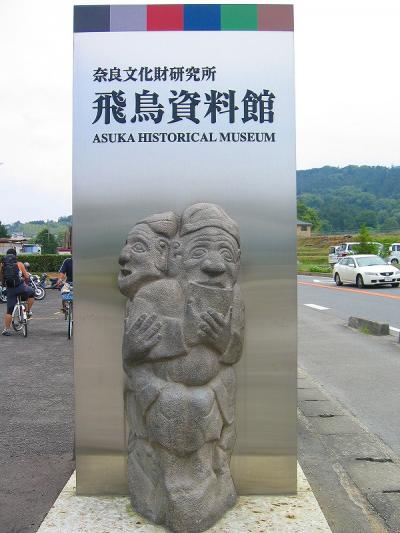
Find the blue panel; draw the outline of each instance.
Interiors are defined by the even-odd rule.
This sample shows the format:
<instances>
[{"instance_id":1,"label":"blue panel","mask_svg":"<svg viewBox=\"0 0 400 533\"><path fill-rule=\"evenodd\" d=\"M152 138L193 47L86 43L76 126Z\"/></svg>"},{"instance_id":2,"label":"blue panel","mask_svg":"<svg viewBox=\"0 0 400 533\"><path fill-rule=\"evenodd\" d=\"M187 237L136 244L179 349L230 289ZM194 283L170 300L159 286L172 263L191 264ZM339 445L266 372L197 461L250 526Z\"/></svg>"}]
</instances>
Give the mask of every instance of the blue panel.
<instances>
[{"instance_id":1,"label":"blue panel","mask_svg":"<svg viewBox=\"0 0 400 533\"><path fill-rule=\"evenodd\" d=\"M85 5L80 6L74 6L74 33L85 32L110 32L110 6L106 5L91 6Z\"/></svg>"},{"instance_id":2,"label":"blue panel","mask_svg":"<svg viewBox=\"0 0 400 533\"><path fill-rule=\"evenodd\" d=\"M184 31L220 31L221 25L220 5L206 5L184 5Z\"/></svg>"}]
</instances>

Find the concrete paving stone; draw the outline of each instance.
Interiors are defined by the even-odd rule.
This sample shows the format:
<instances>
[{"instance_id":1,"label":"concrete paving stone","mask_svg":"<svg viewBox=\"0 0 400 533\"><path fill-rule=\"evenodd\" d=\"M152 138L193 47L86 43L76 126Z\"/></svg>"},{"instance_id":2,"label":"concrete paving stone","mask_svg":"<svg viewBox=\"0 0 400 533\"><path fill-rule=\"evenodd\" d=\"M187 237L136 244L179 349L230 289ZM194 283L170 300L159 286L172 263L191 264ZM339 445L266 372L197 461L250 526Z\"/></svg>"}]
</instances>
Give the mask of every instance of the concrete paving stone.
<instances>
[{"instance_id":1,"label":"concrete paving stone","mask_svg":"<svg viewBox=\"0 0 400 533\"><path fill-rule=\"evenodd\" d=\"M306 389L302 389L298 390L298 400L324 400L328 399L326 397L319 389L315 388L308 388Z\"/></svg>"},{"instance_id":2,"label":"concrete paving stone","mask_svg":"<svg viewBox=\"0 0 400 533\"><path fill-rule=\"evenodd\" d=\"M333 533L380 533L384 531L379 529L380 520L375 518L369 507L368 503L348 477L345 471L340 467L336 458L323 444L320 437L311 432L308 427L308 419L300 414L298 420L298 447L299 461L329 524Z\"/></svg>"},{"instance_id":3,"label":"concrete paving stone","mask_svg":"<svg viewBox=\"0 0 400 533\"><path fill-rule=\"evenodd\" d=\"M356 423L351 417L347 416L339 416L341 415L330 418L311 417L308 419L315 432L321 435L340 434L345 434L362 433L364 432L363 428Z\"/></svg>"},{"instance_id":4,"label":"concrete paving stone","mask_svg":"<svg viewBox=\"0 0 400 533\"><path fill-rule=\"evenodd\" d=\"M345 411L336 403L328 400L323 400L319 401L299 401L298 403L299 407L306 417L314 417L316 416L330 414L337 415L344 415Z\"/></svg>"},{"instance_id":5,"label":"concrete paving stone","mask_svg":"<svg viewBox=\"0 0 400 533\"><path fill-rule=\"evenodd\" d=\"M367 496L367 498L370 503L384 519L389 529L389 531L397 533L400 531L400 493L389 494L377 493L372 493Z\"/></svg>"},{"instance_id":6,"label":"concrete paving stone","mask_svg":"<svg viewBox=\"0 0 400 533\"><path fill-rule=\"evenodd\" d=\"M379 492L381 493L385 490L400 490L400 466L392 463L377 463L366 461L351 460L351 459L343 462L344 467L351 478L354 482L364 494L367 494Z\"/></svg>"},{"instance_id":7,"label":"concrete paving stone","mask_svg":"<svg viewBox=\"0 0 400 533\"><path fill-rule=\"evenodd\" d=\"M307 375L303 369L299 367L298 368L298 374L297 372L298 378L302 378L307 377Z\"/></svg>"},{"instance_id":8,"label":"concrete paving stone","mask_svg":"<svg viewBox=\"0 0 400 533\"><path fill-rule=\"evenodd\" d=\"M385 458L391 458L391 451L385 445L380 442L373 436L367 433L360 433L358 434L337 434L321 435L320 438L323 443L328 449L333 451L339 457L353 458L360 457Z\"/></svg>"},{"instance_id":9,"label":"concrete paving stone","mask_svg":"<svg viewBox=\"0 0 400 533\"><path fill-rule=\"evenodd\" d=\"M310 379L306 377L304 378L298 378L297 383L297 388L300 389L305 389L316 388L315 383Z\"/></svg>"}]
</instances>

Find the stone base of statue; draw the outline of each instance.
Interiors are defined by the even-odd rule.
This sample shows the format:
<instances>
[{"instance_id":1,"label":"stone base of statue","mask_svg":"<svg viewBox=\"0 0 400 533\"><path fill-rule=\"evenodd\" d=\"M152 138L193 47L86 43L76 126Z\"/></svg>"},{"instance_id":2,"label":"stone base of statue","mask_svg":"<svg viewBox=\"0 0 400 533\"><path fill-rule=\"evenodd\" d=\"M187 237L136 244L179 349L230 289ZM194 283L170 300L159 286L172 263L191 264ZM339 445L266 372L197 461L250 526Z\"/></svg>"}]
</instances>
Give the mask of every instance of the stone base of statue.
<instances>
[{"instance_id":1,"label":"stone base of statue","mask_svg":"<svg viewBox=\"0 0 400 533\"><path fill-rule=\"evenodd\" d=\"M128 297L123 344L123 357L126 376L126 395L125 402L129 427L128 458L128 483L134 509L157 524L162 524L178 533L192 533L204 531L213 525L237 500L229 465L235 439L234 417L236 381L233 366L241 356L244 330L244 309L237 280L240 259L239 234L235 222L219 207L212 204L197 204L190 207L179 217L173 213L154 215L136 225L131 231L120 258L121 270L119 281L121 291Z\"/></svg>"}]
</instances>

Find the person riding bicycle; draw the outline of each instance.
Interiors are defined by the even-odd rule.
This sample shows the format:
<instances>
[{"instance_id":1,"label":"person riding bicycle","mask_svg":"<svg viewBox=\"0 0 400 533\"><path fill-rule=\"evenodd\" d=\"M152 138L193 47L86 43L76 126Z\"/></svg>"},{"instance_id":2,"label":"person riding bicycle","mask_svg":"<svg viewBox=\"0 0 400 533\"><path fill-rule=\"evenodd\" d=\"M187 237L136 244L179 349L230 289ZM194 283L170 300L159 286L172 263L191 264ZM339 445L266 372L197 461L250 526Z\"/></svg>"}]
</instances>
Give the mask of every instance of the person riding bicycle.
<instances>
[{"instance_id":1,"label":"person riding bicycle","mask_svg":"<svg viewBox=\"0 0 400 533\"><path fill-rule=\"evenodd\" d=\"M68 283L71 284L73 283L73 265L72 258L68 256L63 262L60 268L59 272L61 275L59 279Z\"/></svg>"},{"instance_id":2,"label":"person riding bicycle","mask_svg":"<svg viewBox=\"0 0 400 533\"><path fill-rule=\"evenodd\" d=\"M10 336L11 332L12 315L14 307L17 301L17 297L21 296L23 301L27 301L27 314L28 320L32 315L31 309L34 302L34 290L26 284L29 282L29 275L22 262L17 261L17 254L15 249L10 248L3 259L0 264L0 278L7 289L7 311L4 317L4 329L1 335Z\"/></svg>"},{"instance_id":3,"label":"person riding bicycle","mask_svg":"<svg viewBox=\"0 0 400 533\"><path fill-rule=\"evenodd\" d=\"M60 268L59 273L61 274L58 281L56 285L57 287L61 287L65 283L72 285L73 281L73 265L72 258L69 257L64 260ZM65 303L63 299L62 304L61 312L65 313L66 309Z\"/></svg>"}]
</instances>

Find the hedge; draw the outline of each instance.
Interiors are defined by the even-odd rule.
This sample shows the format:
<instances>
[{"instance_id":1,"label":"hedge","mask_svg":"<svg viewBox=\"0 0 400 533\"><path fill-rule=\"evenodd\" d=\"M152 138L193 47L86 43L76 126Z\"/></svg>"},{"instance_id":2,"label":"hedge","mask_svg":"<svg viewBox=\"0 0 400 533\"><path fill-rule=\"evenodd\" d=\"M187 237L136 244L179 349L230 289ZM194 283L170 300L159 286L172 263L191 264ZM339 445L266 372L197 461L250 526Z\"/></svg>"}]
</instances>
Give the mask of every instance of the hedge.
<instances>
[{"instance_id":1,"label":"hedge","mask_svg":"<svg viewBox=\"0 0 400 533\"><path fill-rule=\"evenodd\" d=\"M18 254L18 260L22 262L27 262L30 264L29 271L32 272L58 272L63 262L67 258L72 256L70 255L48 254L39 255L33 254ZM0 255L0 258L5 257Z\"/></svg>"}]
</instances>

